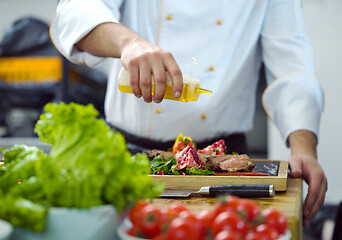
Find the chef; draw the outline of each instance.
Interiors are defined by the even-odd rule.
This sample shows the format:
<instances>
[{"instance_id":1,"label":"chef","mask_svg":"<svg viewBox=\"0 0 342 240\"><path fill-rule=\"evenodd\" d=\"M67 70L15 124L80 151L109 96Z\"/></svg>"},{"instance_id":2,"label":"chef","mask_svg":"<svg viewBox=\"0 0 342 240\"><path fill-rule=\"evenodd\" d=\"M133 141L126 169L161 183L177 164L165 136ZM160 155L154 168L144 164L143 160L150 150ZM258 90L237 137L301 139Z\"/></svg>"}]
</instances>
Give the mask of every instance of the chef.
<instances>
[{"instance_id":1,"label":"chef","mask_svg":"<svg viewBox=\"0 0 342 240\"><path fill-rule=\"evenodd\" d=\"M61 0L50 28L51 37L57 49L72 62L79 64L84 63L92 67L107 58L111 61L105 105L106 121L125 135L127 142L138 149L170 147L179 133L192 137L195 142L202 146L223 138L231 151L242 153L247 151L244 133L252 129L256 88L260 69L263 62L268 86L264 92L262 102L267 115L275 123L292 154L289 160L292 177L303 177L310 187L303 208L304 226L310 222L323 204L327 185L327 180L317 160L316 148L320 119L323 107L323 94L314 72L313 53L305 31L300 0L244 0L232 1L182 0ZM201 87L213 91L212 96L200 96L198 101L185 103L163 99L166 82L166 71L171 77L174 97L180 97L182 92L183 74L187 74L201 81ZM121 93L118 88L117 78L122 65L129 72L130 85L134 94ZM155 89L153 98L151 94L151 75L154 76Z\"/></svg>"}]
</instances>

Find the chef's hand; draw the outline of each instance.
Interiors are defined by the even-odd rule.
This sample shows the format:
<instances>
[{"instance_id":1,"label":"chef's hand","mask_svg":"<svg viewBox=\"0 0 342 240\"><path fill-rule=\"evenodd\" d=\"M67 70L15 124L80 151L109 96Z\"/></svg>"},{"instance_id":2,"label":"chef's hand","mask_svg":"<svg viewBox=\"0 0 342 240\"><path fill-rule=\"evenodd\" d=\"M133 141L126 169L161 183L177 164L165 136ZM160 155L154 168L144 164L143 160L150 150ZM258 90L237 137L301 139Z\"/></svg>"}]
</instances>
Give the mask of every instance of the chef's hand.
<instances>
[{"instance_id":1,"label":"chef's hand","mask_svg":"<svg viewBox=\"0 0 342 240\"><path fill-rule=\"evenodd\" d=\"M97 56L120 58L129 75L131 88L136 97L142 97L148 103L152 101L151 90L152 89L151 74L154 76L155 87L153 100L157 103L161 102L164 96L166 85L166 72L168 72L171 78L173 89L173 93L174 97L178 98L182 95L183 79L181 71L172 54L148 42L134 32L120 24L110 22L101 24L96 27L88 34L74 45L79 49L90 53Z\"/></svg>"},{"instance_id":2,"label":"chef's hand","mask_svg":"<svg viewBox=\"0 0 342 240\"><path fill-rule=\"evenodd\" d=\"M173 93L174 97L178 98L182 95L183 80L181 71L174 58L171 53L162 49L157 46L150 43L139 37L137 37L134 41L130 41L123 49L121 57L122 62L129 74L131 88L135 96L139 98L142 96L145 102L150 103L152 100L151 90L152 90L151 74L153 74L155 87L154 92L153 101L157 103L161 102L164 96L167 81L166 80L166 71L168 72L171 78L173 89Z\"/></svg>"},{"instance_id":3,"label":"chef's hand","mask_svg":"<svg viewBox=\"0 0 342 240\"><path fill-rule=\"evenodd\" d=\"M327 179L322 169L317 160L316 147L316 137L313 133L304 130L300 130L292 133L289 138L289 143L291 148L292 154L289 159L289 163L292 177L302 177L308 185L308 193L305 200L303 208L303 223L306 227L312 220L319 210L324 204L325 194L327 190Z\"/></svg>"}]
</instances>

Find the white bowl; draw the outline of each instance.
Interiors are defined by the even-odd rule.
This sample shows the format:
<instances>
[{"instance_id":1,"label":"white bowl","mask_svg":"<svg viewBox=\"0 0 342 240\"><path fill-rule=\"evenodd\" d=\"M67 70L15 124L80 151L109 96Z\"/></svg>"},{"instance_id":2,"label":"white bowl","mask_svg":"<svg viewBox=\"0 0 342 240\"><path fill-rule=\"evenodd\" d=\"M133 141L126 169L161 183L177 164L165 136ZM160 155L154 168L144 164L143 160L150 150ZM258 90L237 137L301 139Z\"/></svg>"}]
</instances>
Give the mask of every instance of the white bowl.
<instances>
[{"instance_id":1,"label":"white bowl","mask_svg":"<svg viewBox=\"0 0 342 240\"><path fill-rule=\"evenodd\" d=\"M46 228L47 229L39 233L34 233L27 229L14 227L13 239L28 240L65 240L69 239L76 240L112 240L117 238L116 230L121 221L121 217L112 206L107 205L105 206L94 207L89 209L79 209L57 208L50 208L47 218Z\"/></svg>"},{"instance_id":2,"label":"white bowl","mask_svg":"<svg viewBox=\"0 0 342 240\"><path fill-rule=\"evenodd\" d=\"M292 236L292 234L290 230L288 228L286 232L284 233L286 234L281 235L279 238L279 240L290 240Z\"/></svg>"},{"instance_id":3,"label":"white bowl","mask_svg":"<svg viewBox=\"0 0 342 240\"><path fill-rule=\"evenodd\" d=\"M12 226L7 222L3 220L0 219L0 240L6 240L10 239L11 233L12 235L13 230Z\"/></svg>"},{"instance_id":4,"label":"white bowl","mask_svg":"<svg viewBox=\"0 0 342 240\"><path fill-rule=\"evenodd\" d=\"M117 229L117 234L120 240L146 240L146 239L133 236L127 234L128 229L132 226L132 224L126 217Z\"/></svg>"}]
</instances>

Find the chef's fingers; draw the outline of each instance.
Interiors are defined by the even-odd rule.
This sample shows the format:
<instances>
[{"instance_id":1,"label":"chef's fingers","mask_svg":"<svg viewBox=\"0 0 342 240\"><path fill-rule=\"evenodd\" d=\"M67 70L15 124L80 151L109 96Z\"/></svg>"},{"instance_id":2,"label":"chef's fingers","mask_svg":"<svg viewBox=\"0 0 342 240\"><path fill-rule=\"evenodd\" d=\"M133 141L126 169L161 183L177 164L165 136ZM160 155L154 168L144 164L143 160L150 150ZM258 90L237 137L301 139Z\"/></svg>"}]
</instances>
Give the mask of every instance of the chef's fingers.
<instances>
[{"instance_id":1,"label":"chef's fingers","mask_svg":"<svg viewBox=\"0 0 342 240\"><path fill-rule=\"evenodd\" d=\"M139 79L140 87L144 101L148 103L150 103L152 100L151 90L152 88L151 77L152 71L150 66L146 61L142 61L140 64L139 69Z\"/></svg>"},{"instance_id":2,"label":"chef's fingers","mask_svg":"<svg viewBox=\"0 0 342 240\"><path fill-rule=\"evenodd\" d=\"M137 66L132 64L130 65L129 65L127 70L129 74L129 81L131 89L134 95L138 98L140 98L142 96L139 85L139 70Z\"/></svg>"},{"instance_id":3,"label":"chef's fingers","mask_svg":"<svg viewBox=\"0 0 342 240\"><path fill-rule=\"evenodd\" d=\"M327 180L323 173L323 177L316 180L320 182L319 190L316 196L314 192L310 197L313 198L313 205L311 208L305 205L307 204L305 202L304 206L304 223L303 221L304 226L307 226L313 219L323 205L324 203L325 198L325 194L327 190ZM307 197L308 199L309 195L309 193Z\"/></svg>"},{"instance_id":4,"label":"chef's fingers","mask_svg":"<svg viewBox=\"0 0 342 240\"><path fill-rule=\"evenodd\" d=\"M183 78L182 73L172 54L170 52L166 52L165 55L164 62L164 66L171 78L173 91L173 95L176 99L177 98L181 97L182 93L183 85Z\"/></svg>"},{"instance_id":5,"label":"chef's fingers","mask_svg":"<svg viewBox=\"0 0 342 240\"><path fill-rule=\"evenodd\" d=\"M303 162L295 157L290 157L289 162L289 164L291 172L291 176L294 177L301 177L302 175L302 169L303 165L302 167Z\"/></svg>"},{"instance_id":6,"label":"chef's fingers","mask_svg":"<svg viewBox=\"0 0 342 240\"><path fill-rule=\"evenodd\" d=\"M307 180L308 186L309 184L308 192L307 196L305 200L303 209L304 225L305 226L312 220L324 203L325 195L325 193L327 189L327 181L325 176L320 166L311 166L306 169L310 170L307 172L308 176L304 176Z\"/></svg>"},{"instance_id":7,"label":"chef's fingers","mask_svg":"<svg viewBox=\"0 0 342 240\"><path fill-rule=\"evenodd\" d=\"M324 203L325 198L325 194L326 190L322 187L321 189L321 193L319 198L315 201L314 205L311 210L309 215L305 217L304 217L303 221L303 225L306 226L313 220L315 216L323 205Z\"/></svg>"},{"instance_id":8,"label":"chef's fingers","mask_svg":"<svg viewBox=\"0 0 342 240\"><path fill-rule=\"evenodd\" d=\"M166 74L165 69L161 61L160 55L152 55L153 60L152 63L152 68L154 80L154 94L153 98L154 102L159 103L161 102L164 96L165 91L166 87Z\"/></svg>"}]
</instances>

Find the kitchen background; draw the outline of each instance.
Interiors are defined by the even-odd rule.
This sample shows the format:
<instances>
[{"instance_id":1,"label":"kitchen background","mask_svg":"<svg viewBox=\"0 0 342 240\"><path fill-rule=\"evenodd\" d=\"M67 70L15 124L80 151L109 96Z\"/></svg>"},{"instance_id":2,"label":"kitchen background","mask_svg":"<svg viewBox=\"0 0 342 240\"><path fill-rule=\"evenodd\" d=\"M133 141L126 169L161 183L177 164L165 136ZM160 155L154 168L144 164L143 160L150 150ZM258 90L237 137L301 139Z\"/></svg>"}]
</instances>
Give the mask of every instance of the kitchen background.
<instances>
[{"instance_id":1,"label":"kitchen background","mask_svg":"<svg viewBox=\"0 0 342 240\"><path fill-rule=\"evenodd\" d=\"M339 149L342 135L342 91L342 0L302 0L303 10L307 31L315 53L316 75L322 86L325 94L325 108L321 123L318 150L318 158L327 176L329 187L325 202L327 206L339 204L342 200L342 175L339 170L341 161ZM17 143L24 143L30 145L38 145L48 151L49 147L39 142L32 134L32 127L37 116L39 107L34 108L16 103L12 108L8 109L4 104L6 102L4 90L6 86L0 85L2 89L0 93L0 147L7 147ZM260 104L260 97L264 87L263 80L259 85L255 121L255 129L247 134L252 157L266 157L271 159L284 160L288 159L290 152L285 146L272 122L268 120ZM0 0L0 42L14 22L25 17L33 17L42 21L49 25L55 13L57 0ZM73 100L83 103L88 96L94 96L90 89L98 90L93 99L88 100L95 102L96 107L101 108L101 102L103 98L107 65L104 63L98 68L91 70L76 66L69 66L73 71L75 78L80 79L81 88L68 84L72 92ZM57 94L50 99L64 99L63 87L56 86ZM59 54L48 46L46 51L36 54L57 56ZM307 190L306 184L304 184L304 197ZM78 92L74 89L83 89ZM35 96L29 94L30 98Z\"/></svg>"}]
</instances>

